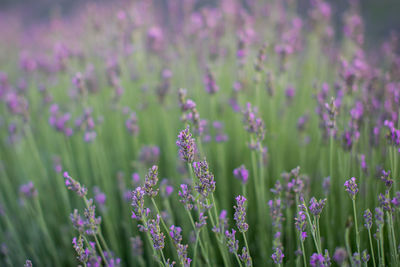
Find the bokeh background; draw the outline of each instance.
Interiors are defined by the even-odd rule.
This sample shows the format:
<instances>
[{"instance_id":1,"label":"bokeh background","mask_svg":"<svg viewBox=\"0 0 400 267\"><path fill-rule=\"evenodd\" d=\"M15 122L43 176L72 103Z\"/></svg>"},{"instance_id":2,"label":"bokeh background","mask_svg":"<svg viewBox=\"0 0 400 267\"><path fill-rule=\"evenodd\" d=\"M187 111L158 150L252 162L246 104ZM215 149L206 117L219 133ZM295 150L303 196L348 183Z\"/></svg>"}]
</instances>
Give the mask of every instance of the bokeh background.
<instances>
[{"instance_id":1,"label":"bokeh background","mask_svg":"<svg viewBox=\"0 0 400 267\"><path fill-rule=\"evenodd\" d=\"M0 0L0 18L6 14L12 13L14 19L16 15L20 19L23 26L29 28L30 25L37 23L49 23L54 18L73 16L77 13L89 3L104 4L110 5L110 1L100 0ZM372 0L360 0L361 13L364 19L366 26L366 41L368 46L373 46L376 41L384 39L393 31L400 32L400 0L384 0L380 1ZM333 10L333 16L336 26L341 26L343 19L343 13L349 5L350 0L330 0ZM297 3L298 12L306 17L306 11L310 0L298 0ZM196 0L198 8L204 5L218 5L219 0ZM161 7L166 6L166 1L175 1L178 5L181 0L154 0L152 1ZM113 0L111 5L118 6L128 1L123 1ZM166 22L168 19L168 15L166 11L162 16ZM243 4L245 7L248 0L243 0Z\"/></svg>"}]
</instances>

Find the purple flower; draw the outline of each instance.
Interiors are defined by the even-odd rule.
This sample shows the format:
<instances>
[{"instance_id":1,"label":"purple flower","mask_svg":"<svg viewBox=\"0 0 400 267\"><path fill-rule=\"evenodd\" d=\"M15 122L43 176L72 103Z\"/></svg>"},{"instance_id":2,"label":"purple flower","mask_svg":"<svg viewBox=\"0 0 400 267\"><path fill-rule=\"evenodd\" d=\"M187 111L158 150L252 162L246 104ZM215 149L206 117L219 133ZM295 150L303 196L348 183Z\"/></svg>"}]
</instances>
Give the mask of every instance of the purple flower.
<instances>
[{"instance_id":1,"label":"purple flower","mask_svg":"<svg viewBox=\"0 0 400 267\"><path fill-rule=\"evenodd\" d=\"M36 190L32 181L31 181L26 184L21 185L19 189L20 192L24 197L28 198L32 198L37 196L37 190Z\"/></svg>"},{"instance_id":2,"label":"purple flower","mask_svg":"<svg viewBox=\"0 0 400 267\"><path fill-rule=\"evenodd\" d=\"M90 235L94 235L98 233L100 222L101 224L101 217L96 217L95 212L95 207L93 204L93 199L89 199L88 201L87 199L87 208L85 208L84 215L86 219L85 222L85 226L87 227L86 232L86 234Z\"/></svg>"},{"instance_id":3,"label":"purple flower","mask_svg":"<svg viewBox=\"0 0 400 267\"><path fill-rule=\"evenodd\" d=\"M360 254L356 252L355 252L352 257L354 264L354 266L361 266L361 261Z\"/></svg>"},{"instance_id":4,"label":"purple flower","mask_svg":"<svg viewBox=\"0 0 400 267\"><path fill-rule=\"evenodd\" d=\"M214 176L209 170L208 164L207 163L205 159L204 161L196 162L193 163L194 173L198 179L198 181L195 186L196 191L205 198L206 198L212 193L215 191L215 185Z\"/></svg>"},{"instance_id":5,"label":"purple flower","mask_svg":"<svg viewBox=\"0 0 400 267\"><path fill-rule=\"evenodd\" d=\"M132 252L133 256L142 256L143 254L143 243L140 237L141 236L136 236L138 237L131 237L131 244Z\"/></svg>"},{"instance_id":6,"label":"purple flower","mask_svg":"<svg viewBox=\"0 0 400 267\"><path fill-rule=\"evenodd\" d=\"M195 160L194 159L196 148L195 141L193 137L192 139L192 135L189 131L189 127L185 128L187 129L181 131L178 136L178 141L177 139L176 144L179 148L179 154L182 160L186 162L191 163Z\"/></svg>"},{"instance_id":7,"label":"purple flower","mask_svg":"<svg viewBox=\"0 0 400 267\"><path fill-rule=\"evenodd\" d=\"M306 218L307 220L305 212L302 210L301 209L298 213L297 217L295 219L295 224L296 228L300 233L300 237L302 242L304 242L305 238L307 237L306 228L307 223Z\"/></svg>"},{"instance_id":8,"label":"purple flower","mask_svg":"<svg viewBox=\"0 0 400 267\"><path fill-rule=\"evenodd\" d=\"M365 264L368 263L369 259L370 259L370 255L368 254L367 250L364 250L362 253L361 258L362 260Z\"/></svg>"},{"instance_id":9,"label":"purple flower","mask_svg":"<svg viewBox=\"0 0 400 267\"><path fill-rule=\"evenodd\" d=\"M179 227L173 225L170 227L170 231L169 233L171 237L175 244L176 245L180 243L181 243L182 239L182 234L181 236L182 229Z\"/></svg>"},{"instance_id":10,"label":"purple flower","mask_svg":"<svg viewBox=\"0 0 400 267\"><path fill-rule=\"evenodd\" d=\"M151 198L155 197L158 193L159 189L155 189L153 188L157 185L158 179L158 166L154 165L153 167L149 169L148 173L145 177L145 182L144 189L146 193L146 195L150 196Z\"/></svg>"},{"instance_id":11,"label":"purple flower","mask_svg":"<svg viewBox=\"0 0 400 267\"><path fill-rule=\"evenodd\" d=\"M383 212L381 208L377 207L375 210L375 222L378 227L379 227L383 226L384 222L384 216Z\"/></svg>"},{"instance_id":12,"label":"purple flower","mask_svg":"<svg viewBox=\"0 0 400 267\"><path fill-rule=\"evenodd\" d=\"M246 132L247 131L252 134L254 134L256 138L256 140L252 140L252 142L249 147L253 149L257 149L261 146L260 142L264 139L265 135L265 128L264 121L260 118L256 117L256 113L254 112L252 107L250 103L247 103L246 108L243 113L243 121Z\"/></svg>"},{"instance_id":13,"label":"purple flower","mask_svg":"<svg viewBox=\"0 0 400 267\"><path fill-rule=\"evenodd\" d=\"M397 191L395 194L397 195L394 197L393 198L391 201L391 205L392 203L395 207L399 207L400 205L400 191Z\"/></svg>"},{"instance_id":14,"label":"purple flower","mask_svg":"<svg viewBox=\"0 0 400 267\"><path fill-rule=\"evenodd\" d=\"M26 260L25 265L24 263L24 267L32 267L33 266L31 261L30 260Z\"/></svg>"},{"instance_id":15,"label":"purple flower","mask_svg":"<svg viewBox=\"0 0 400 267\"><path fill-rule=\"evenodd\" d=\"M249 226L248 225L245 221L246 219L246 208L245 210L246 201L247 201L245 197L239 195L236 198L237 205L235 206L234 207L235 211L234 215L234 219L236 222L236 226L238 227L239 231L243 233L247 231Z\"/></svg>"},{"instance_id":16,"label":"purple flower","mask_svg":"<svg viewBox=\"0 0 400 267\"><path fill-rule=\"evenodd\" d=\"M190 266L191 259L187 257L187 251L188 245L185 245L181 244L182 238L181 231L183 230L179 227L177 227L173 225L170 228L170 235L176 247L179 259L182 265L186 267L186 266Z\"/></svg>"},{"instance_id":17,"label":"purple flower","mask_svg":"<svg viewBox=\"0 0 400 267\"><path fill-rule=\"evenodd\" d=\"M64 175L65 181L65 183L68 189L73 191L77 193L80 197L82 197L86 196L87 192L87 187L86 189L83 185L82 187L81 184L73 179L73 178L69 176L68 172L64 172L63 177Z\"/></svg>"},{"instance_id":18,"label":"purple flower","mask_svg":"<svg viewBox=\"0 0 400 267\"><path fill-rule=\"evenodd\" d=\"M125 126L128 131L131 135L137 136L139 132L139 128L136 114L137 113L133 112L129 115L129 117L125 122Z\"/></svg>"},{"instance_id":19,"label":"purple flower","mask_svg":"<svg viewBox=\"0 0 400 267\"><path fill-rule=\"evenodd\" d=\"M242 250L242 254L238 255L239 259L244 263L246 267L252 266L252 260L248 251L246 247L243 247Z\"/></svg>"},{"instance_id":20,"label":"purple flower","mask_svg":"<svg viewBox=\"0 0 400 267\"><path fill-rule=\"evenodd\" d=\"M335 252L333 256L334 261L340 266L346 261L347 257L347 252L344 248L340 248L340 247L335 249Z\"/></svg>"},{"instance_id":21,"label":"purple flower","mask_svg":"<svg viewBox=\"0 0 400 267\"><path fill-rule=\"evenodd\" d=\"M230 233L227 229L225 232L225 236L228 248L230 253L234 254L237 253L238 247L238 240L236 240L235 235L236 232L233 228Z\"/></svg>"},{"instance_id":22,"label":"purple flower","mask_svg":"<svg viewBox=\"0 0 400 267\"><path fill-rule=\"evenodd\" d=\"M311 267L323 267L327 266L325 264L325 259L323 255L321 254L314 253L310 258L310 263Z\"/></svg>"},{"instance_id":23,"label":"purple flower","mask_svg":"<svg viewBox=\"0 0 400 267\"><path fill-rule=\"evenodd\" d=\"M147 165L152 165L157 163L159 159L160 152L160 148L157 146L143 146L141 150L139 156L139 160L143 163Z\"/></svg>"},{"instance_id":24,"label":"purple flower","mask_svg":"<svg viewBox=\"0 0 400 267\"><path fill-rule=\"evenodd\" d=\"M364 226L368 229L371 229L372 225L372 214L370 210L368 209L366 210L365 211L363 216L365 221L365 222Z\"/></svg>"},{"instance_id":25,"label":"purple flower","mask_svg":"<svg viewBox=\"0 0 400 267\"><path fill-rule=\"evenodd\" d=\"M105 208L106 197L105 193L101 192L99 187L95 186L93 189L95 196L95 200L98 205L99 205L101 210Z\"/></svg>"},{"instance_id":26,"label":"purple flower","mask_svg":"<svg viewBox=\"0 0 400 267\"><path fill-rule=\"evenodd\" d=\"M79 214L77 209L74 209L74 212L70 214L70 218L73 226L79 233L83 233L85 229L85 222Z\"/></svg>"},{"instance_id":27,"label":"purple flower","mask_svg":"<svg viewBox=\"0 0 400 267\"><path fill-rule=\"evenodd\" d=\"M322 199L318 201L314 198L316 197L312 197L312 200L311 198L309 208L311 212L314 216L319 216L323 209L326 202L326 199Z\"/></svg>"},{"instance_id":28,"label":"purple flower","mask_svg":"<svg viewBox=\"0 0 400 267\"><path fill-rule=\"evenodd\" d=\"M392 211L391 205L391 200L389 196L389 192L387 191L386 190L385 194L380 193L378 197L379 204L381 208L385 211Z\"/></svg>"},{"instance_id":29,"label":"purple flower","mask_svg":"<svg viewBox=\"0 0 400 267\"><path fill-rule=\"evenodd\" d=\"M154 249L158 250L162 250L164 247L164 241L165 237L163 233L161 232L159 224L160 222L160 215L157 214L157 219L155 220L153 219L148 222L148 230L151 236L153 244Z\"/></svg>"},{"instance_id":30,"label":"purple flower","mask_svg":"<svg viewBox=\"0 0 400 267\"><path fill-rule=\"evenodd\" d=\"M195 224L196 228L200 229L202 227L205 225L206 225L206 219L209 217L205 216L206 215L202 212L200 212L199 217L199 218L198 222L195 222Z\"/></svg>"},{"instance_id":31,"label":"purple flower","mask_svg":"<svg viewBox=\"0 0 400 267\"><path fill-rule=\"evenodd\" d=\"M218 85L217 85L214 77L209 68L207 68L205 77L204 78L204 82L205 90L210 94L214 94L219 91L219 89Z\"/></svg>"},{"instance_id":32,"label":"purple flower","mask_svg":"<svg viewBox=\"0 0 400 267\"><path fill-rule=\"evenodd\" d=\"M144 208L144 199L145 191L142 187L138 187L132 192L131 196L132 198L132 202L131 204L133 208L132 215L132 217L133 219L142 220L147 216L148 212L148 210Z\"/></svg>"},{"instance_id":33,"label":"purple flower","mask_svg":"<svg viewBox=\"0 0 400 267\"><path fill-rule=\"evenodd\" d=\"M356 178L354 177L350 178L352 179L347 180L344 184L346 192L348 192L351 198L354 199L355 199L355 197L358 192L358 188L356 182Z\"/></svg>"},{"instance_id":34,"label":"purple flower","mask_svg":"<svg viewBox=\"0 0 400 267\"><path fill-rule=\"evenodd\" d=\"M89 249L87 247L86 249L84 248L83 239L81 235L80 235L78 239L75 236L72 241L73 245L73 247L75 250L77 254L77 258L80 262L85 264L88 260L90 253Z\"/></svg>"},{"instance_id":35,"label":"purple flower","mask_svg":"<svg viewBox=\"0 0 400 267\"><path fill-rule=\"evenodd\" d=\"M244 165L242 165L235 169L234 169L233 173L235 177L236 178L242 181L243 184L246 184L248 180L249 174L249 172Z\"/></svg>"},{"instance_id":36,"label":"purple flower","mask_svg":"<svg viewBox=\"0 0 400 267\"><path fill-rule=\"evenodd\" d=\"M281 249L279 247L275 249L271 257L273 260L275 264L281 264L284 257L284 255Z\"/></svg>"},{"instance_id":37,"label":"purple flower","mask_svg":"<svg viewBox=\"0 0 400 267\"><path fill-rule=\"evenodd\" d=\"M386 187L388 188L386 189L390 189L393 183L393 181L390 177L390 173L392 172L383 170L382 171L380 179L384 182Z\"/></svg>"},{"instance_id":38,"label":"purple flower","mask_svg":"<svg viewBox=\"0 0 400 267\"><path fill-rule=\"evenodd\" d=\"M179 201L184 204L184 205L187 210L191 210L193 207L194 198L190 191L190 189L187 184L181 184L180 187L181 187L181 191L178 193L180 197Z\"/></svg>"}]
</instances>

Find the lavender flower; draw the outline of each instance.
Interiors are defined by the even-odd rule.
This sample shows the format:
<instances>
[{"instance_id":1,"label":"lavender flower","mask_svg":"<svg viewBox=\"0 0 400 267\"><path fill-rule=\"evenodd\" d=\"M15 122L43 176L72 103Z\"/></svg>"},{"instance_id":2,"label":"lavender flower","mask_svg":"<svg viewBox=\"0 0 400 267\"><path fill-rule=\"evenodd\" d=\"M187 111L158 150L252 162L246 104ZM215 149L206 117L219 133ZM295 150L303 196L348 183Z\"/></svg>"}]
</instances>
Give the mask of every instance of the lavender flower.
<instances>
[{"instance_id":1,"label":"lavender flower","mask_svg":"<svg viewBox=\"0 0 400 267\"><path fill-rule=\"evenodd\" d=\"M248 229L249 225L245 222L246 218L246 208L245 210L246 201L247 201L245 197L239 195L239 196L236 197L237 206L234 206L235 211L234 216L234 220L236 221L236 225L238 228L240 232L245 233Z\"/></svg>"},{"instance_id":2,"label":"lavender flower","mask_svg":"<svg viewBox=\"0 0 400 267\"><path fill-rule=\"evenodd\" d=\"M132 196L132 208L133 206L132 217L133 219L142 220L147 216L149 212L148 209L144 208L144 200L145 190L141 187L137 187L132 193L131 198Z\"/></svg>"},{"instance_id":3,"label":"lavender flower","mask_svg":"<svg viewBox=\"0 0 400 267\"><path fill-rule=\"evenodd\" d=\"M137 136L139 132L139 128L136 114L137 113L133 112L129 115L129 117L125 122L125 126L129 133L134 136Z\"/></svg>"},{"instance_id":4,"label":"lavender flower","mask_svg":"<svg viewBox=\"0 0 400 267\"><path fill-rule=\"evenodd\" d=\"M392 203L395 207L399 207L400 205L400 191L398 191L394 194L397 196L393 197L392 201L391 199L391 205Z\"/></svg>"},{"instance_id":5,"label":"lavender flower","mask_svg":"<svg viewBox=\"0 0 400 267\"><path fill-rule=\"evenodd\" d=\"M219 89L218 85L217 85L214 77L209 68L207 68L205 77L204 78L204 82L205 90L210 94L214 94L219 91Z\"/></svg>"},{"instance_id":6,"label":"lavender flower","mask_svg":"<svg viewBox=\"0 0 400 267\"><path fill-rule=\"evenodd\" d=\"M353 263L354 261L354 266L360 267L361 265L361 258L359 253L355 252L352 257Z\"/></svg>"},{"instance_id":7,"label":"lavender flower","mask_svg":"<svg viewBox=\"0 0 400 267\"><path fill-rule=\"evenodd\" d=\"M368 250L365 250L362 252L361 259L365 264L367 264L370 258L370 256L367 251Z\"/></svg>"},{"instance_id":8,"label":"lavender flower","mask_svg":"<svg viewBox=\"0 0 400 267\"><path fill-rule=\"evenodd\" d=\"M170 235L172 239L177 250L178 256L181 263L184 267L189 266L190 266L191 259L187 257L187 251L188 245L185 245L181 244L182 238L181 231L183 230L179 227L177 227L173 225L170 228Z\"/></svg>"},{"instance_id":9,"label":"lavender flower","mask_svg":"<svg viewBox=\"0 0 400 267\"><path fill-rule=\"evenodd\" d=\"M173 225L170 227L170 231L169 233L175 245L181 242L182 240L182 234L181 236L182 229L179 227Z\"/></svg>"},{"instance_id":10,"label":"lavender flower","mask_svg":"<svg viewBox=\"0 0 400 267\"><path fill-rule=\"evenodd\" d=\"M233 229L232 228L230 233L227 229L225 232L225 236L228 248L230 253L234 254L237 253L238 247L238 240L236 240L235 235L236 231Z\"/></svg>"},{"instance_id":11,"label":"lavender flower","mask_svg":"<svg viewBox=\"0 0 400 267\"><path fill-rule=\"evenodd\" d=\"M31 198L36 197L38 193L37 192L36 188L34 186L33 182L31 181L26 184L21 185L19 189L20 193L25 197L27 198Z\"/></svg>"},{"instance_id":12,"label":"lavender flower","mask_svg":"<svg viewBox=\"0 0 400 267\"><path fill-rule=\"evenodd\" d=\"M157 163L159 159L160 153L160 148L157 146L143 146L139 154L139 160L143 163L147 165L152 165Z\"/></svg>"},{"instance_id":13,"label":"lavender flower","mask_svg":"<svg viewBox=\"0 0 400 267\"><path fill-rule=\"evenodd\" d=\"M338 249L337 247L333 256L334 261L340 266L342 266L345 262L347 259L347 252L344 248L340 248L340 246Z\"/></svg>"},{"instance_id":14,"label":"lavender flower","mask_svg":"<svg viewBox=\"0 0 400 267\"><path fill-rule=\"evenodd\" d=\"M153 198L154 197L158 194L159 189L154 189L158 181L158 166L154 165L153 167L149 169L148 173L145 177L145 182L144 189L147 195Z\"/></svg>"},{"instance_id":15,"label":"lavender flower","mask_svg":"<svg viewBox=\"0 0 400 267\"><path fill-rule=\"evenodd\" d=\"M32 267L33 266L31 261L30 260L26 260L25 265L24 263L24 267Z\"/></svg>"},{"instance_id":16,"label":"lavender flower","mask_svg":"<svg viewBox=\"0 0 400 267\"><path fill-rule=\"evenodd\" d=\"M326 199L322 199L318 201L313 197L310 201L309 210L310 208L311 213L315 216L319 216L323 209L326 202Z\"/></svg>"},{"instance_id":17,"label":"lavender flower","mask_svg":"<svg viewBox=\"0 0 400 267\"><path fill-rule=\"evenodd\" d=\"M383 226L384 222L384 216L383 212L381 208L377 207L375 210L375 222L378 227L379 227Z\"/></svg>"},{"instance_id":18,"label":"lavender flower","mask_svg":"<svg viewBox=\"0 0 400 267\"><path fill-rule=\"evenodd\" d=\"M96 217L95 214L95 207L93 204L93 199L89 199L87 202L87 207L84 212L84 215L86 219L85 222L86 228L87 226L86 233L86 234L90 235L94 235L97 234L99 230L99 226L101 222L101 217Z\"/></svg>"},{"instance_id":19,"label":"lavender flower","mask_svg":"<svg viewBox=\"0 0 400 267\"><path fill-rule=\"evenodd\" d=\"M355 199L355 197L358 192L358 188L356 182L356 178L354 177L350 178L352 179L347 180L344 184L346 192L348 192L351 198L354 199Z\"/></svg>"},{"instance_id":20,"label":"lavender flower","mask_svg":"<svg viewBox=\"0 0 400 267\"><path fill-rule=\"evenodd\" d=\"M326 264L325 257L321 254L314 253L310 258L310 263L311 267L323 267L330 266Z\"/></svg>"},{"instance_id":21,"label":"lavender flower","mask_svg":"<svg viewBox=\"0 0 400 267\"><path fill-rule=\"evenodd\" d=\"M104 211L105 209L106 196L105 193L101 192L99 187L95 186L93 189L94 195L95 193L95 198L94 198L96 202L100 207L100 210Z\"/></svg>"},{"instance_id":22,"label":"lavender flower","mask_svg":"<svg viewBox=\"0 0 400 267\"><path fill-rule=\"evenodd\" d=\"M249 172L244 165L242 165L235 169L234 169L233 173L235 177L236 178L240 180L244 184L246 184L248 180L249 174Z\"/></svg>"},{"instance_id":23,"label":"lavender flower","mask_svg":"<svg viewBox=\"0 0 400 267\"><path fill-rule=\"evenodd\" d=\"M187 129L181 131L178 136L178 141L177 139L176 144L179 148L179 154L182 160L188 163L192 163L194 160L195 153L196 149L194 138L192 138L192 134L189 131L189 127L185 128Z\"/></svg>"},{"instance_id":24,"label":"lavender flower","mask_svg":"<svg viewBox=\"0 0 400 267\"><path fill-rule=\"evenodd\" d=\"M90 253L88 248L85 249L83 243L83 239L81 235L80 235L78 239L75 236L72 241L73 245L73 247L75 250L77 254L77 258L81 263L86 264L87 260L88 262L89 255Z\"/></svg>"},{"instance_id":25,"label":"lavender flower","mask_svg":"<svg viewBox=\"0 0 400 267\"><path fill-rule=\"evenodd\" d=\"M83 233L86 225L85 222L79 214L77 209L75 209L73 213L70 214L70 218L73 226L79 233Z\"/></svg>"},{"instance_id":26,"label":"lavender flower","mask_svg":"<svg viewBox=\"0 0 400 267\"><path fill-rule=\"evenodd\" d=\"M246 267L252 266L252 260L248 251L246 247L243 247L242 250L242 254L238 255L239 259L244 263Z\"/></svg>"},{"instance_id":27,"label":"lavender flower","mask_svg":"<svg viewBox=\"0 0 400 267\"><path fill-rule=\"evenodd\" d=\"M368 209L366 210L365 211L363 216L365 221L365 222L364 226L368 229L371 229L372 225L372 214L370 210Z\"/></svg>"},{"instance_id":28,"label":"lavender flower","mask_svg":"<svg viewBox=\"0 0 400 267\"><path fill-rule=\"evenodd\" d=\"M303 243L306 237L307 237L306 226L307 225L306 216L305 212L302 210L301 209L298 213L297 217L295 219L295 225L297 230L299 231L301 240Z\"/></svg>"},{"instance_id":29,"label":"lavender flower","mask_svg":"<svg viewBox=\"0 0 400 267\"><path fill-rule=\"evenodd\" d=\"M389 192L387 191L386 190L385 194L379 194L378 199L380 207L385 211L392 211L391 204L391 200L389 196Z\"/></svg>"},{"instance_id":30,"label":"lavender flower","mask_svg":"<svg viewBox=\"0 0 400 267\"><path fill-rule=\"evenodd\" d=\"M246 109L244 110L243 115L243 121L246 132L247 131L250 133L255 135L256 139L257 140L253 140L250 144L250 148L253 149L259 149L261 145L261 141L264 139L265 135L265 126L263 121L261 118L257 118L255 112L254 112L250 103L247 103Z\"/></svg>"},{"instance_id":31,"label":"lavender flower","mask_svg":"<svg viewBox=\"0 0 400 267\"><path fill-rule=\"evenodd\" d=\"M195 187L196 191L205 198L206 198L215 191L215 185L214 176L209 170L208 164L207 163L205 159L204 161L196 162L193 163L194 172L198 180Z\"/></svg>"},{"instance_id":32,"label":"lavender flower","mask_svg":"<svg viewBox=\"0 0 400 267\"><path fill-rule=\"evenodd\" d=\"M148 230L150 233L152 240L154 249L158 250L162 250L164 247L164 241L165 237L163 233L161 232L159 224L160 222L160 215L157 214L157 219L155 220L153 219L148 222Z\"/></svg>"},{"instance_id":33,"label":"lavender flower","mask_svg":"<svg viewBox=\"0 0 400 267\"><path fill-rule=\"evenodd\" d=\"M200 212L199 217L199 218L198 222L195 222L195 224L196 228L200 229L202 227L205 225L206 225L206 219L209 217L205 216L206 215L202 212Z\"/></svg>"},{"instance_id":34,"label":"lavender flower","mask_svg":"<svg viewBox=\"0 0 400 267\"><path fill-rule=\"evenodd\" d=\"M136 236L138 237L131 237L130 242L131 240L131 244L132 252L133 256L142 256L143 254L143 243L140 237L141 236Z\"/></svg>"},{"instance_id":35,"label":"lavender flower","mask_svg":"<svg viewBox=\"0 0 400 267\"><path fill-rule=\"evenodd\" d=\"M181 191L178 193L180 197L179 201L184 204L184 205L187 210L191 210L193 207L194 198L190 191L190 189L187 184L181 184L180 187L181 187Z\"/></svg>"},{"instance_id":36,"label":"lavender flower","mask_svg":"<svg viewBox=\"0 0 400 267\"><path fill-rule=\"evenodd\" d=\"M78 182L73 179L73 178L69 176L68 172L64 172L63 177L64 175L65 181L65 183L68 189L73 191L77 193L80 197L85 197L87 193L87 189Z\"/></svg>"},{"instance_id":37,"label":"lavender flower","mask_svg":"<svg viewBox=\"0 0 400 267\"><path fill-rule=\"evenodd\" d=\"M280 248L276 248L273 253L271 257L273 260L275 264L281 264L284 257L284 255Z\"/></svg>"}]
</instances>

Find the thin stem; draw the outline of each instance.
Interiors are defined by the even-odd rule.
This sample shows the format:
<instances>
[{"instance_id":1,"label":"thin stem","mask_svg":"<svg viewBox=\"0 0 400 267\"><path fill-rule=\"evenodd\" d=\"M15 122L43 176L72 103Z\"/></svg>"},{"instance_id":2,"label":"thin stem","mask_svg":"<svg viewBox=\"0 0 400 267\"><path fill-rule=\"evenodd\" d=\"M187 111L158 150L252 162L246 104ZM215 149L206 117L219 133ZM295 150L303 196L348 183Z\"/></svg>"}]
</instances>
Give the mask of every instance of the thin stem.
<instances>
[{"instance_id":1,"label":"thin stem","mask_svg":"<svg viewBox=\"0 0 400 267\"><path fill-rule=\"evenodd\" d=\"M245 243L246 248L249 255L251 266L253 266L252 259L251 257L249 248L245 232L242 232Z\"/></svg>"},{"instance_id":2,"label":"thin stem","mask_svg":"<svg viewBox=\"0 0 400 267\"><path fill-rule=\"evenodd\" d=\"M349 227L346 227L345 232L345 242L347 253L349 256L350 262L352 267L353 265L354 267L354 263L351 250L350 246L349 235Z\"/></svg>"},{"instance_id":3,"label":"thin stem","mask_svg":"<svg viewBox=\"0 0 400 267\"><path fill-rule=\"evenodd\" d=\"M376 267L376 264L375 259L373 246L372 241L370 228L368 228L368 233L370 246L372 258L373 264L374 267Z\"/></svg>"},{"instance_id":4,"label":"thin stem","mask_svg":"<svg viewBox=\"0 0 400 267\"><path fill-rule=\"evenodd\" d=\"M383 226L379 226L379 231L380 245L381 257L382 263L381 261L383 267L384 265L385 267L385 255L384 250L383 233Z\"/></svg>"},{"instance_id":5,"label":"thin stem","mask_svg":"<svg viewBox=\"0 0 400 267\"><path fill-rule=\"evenodd\" d=\"M357 218L356 208L355 197L353 197L352 200L353 207L354 219L355 224L356 238L357 251L360 256L361 256L360 249L360 237L358 229L358 225Z\"/></svg>"},{"instance_id":6,"label":"thin stem","mask_svg":"<svg viewBox=\"0 0 400 267\"><path fill-rule=\"evenodd\" d=\"M96 234L92 235L94 236L95 241L100 253L101 257L106 265L106 266L110 266L109 265L105 257L101 246L99 242Z\"/></svg>"},{"instance_id":7,"label":"thin stem","mask_svg":"<svg viewBox=\"0 0 400 267\"><path fill-rule=\"evenodd\" d=\"M321 254L320 248L319 247L318 242L315 231L315 226L311 221L310 215L309 214L308 209L304 209L306 210L306 214L310 227L314 243L317 250L318 254ZM304 202L303 201L303 205L306 206Z\"/></svg>"},{"instance_id":8,"label":"thin stem","mask_svg":"<svg viewBox=\"0 0 400 267\"><path fill-rule=\"evenodd\" d=\"M163 252L161 249L160 252L161 255L165 266L169 266L168 265Z\"/></svg>"},{"instance_id":9,"label":"thin stem","mask_svg":"<svg viewBox=\"0 0 400 267\"><path fill-rule=\"evenodd\" d=\"M305 252L304 243L302 240L301 242L302 255L303 261L304 267L308 266L307 265L307 262Z\"/></svg>"}]
</instances>

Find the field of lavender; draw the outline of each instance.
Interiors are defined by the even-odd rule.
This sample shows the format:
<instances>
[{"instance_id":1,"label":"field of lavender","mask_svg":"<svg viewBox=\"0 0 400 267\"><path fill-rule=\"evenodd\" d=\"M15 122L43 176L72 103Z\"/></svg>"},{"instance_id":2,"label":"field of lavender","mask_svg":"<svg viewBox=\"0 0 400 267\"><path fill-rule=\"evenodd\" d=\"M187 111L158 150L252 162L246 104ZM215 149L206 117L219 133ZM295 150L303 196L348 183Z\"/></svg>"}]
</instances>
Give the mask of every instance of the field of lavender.
<instances>
[{"instance_id":1,"label":"field of lavender","mask_svg":"<svg viewBox=\"0 0 400 267\"><path fill-rule=\"evenodd\" d=\"M367 34L357 1L351 1L342 17L343 27L334 26L332 7L323 0L312 0L301 16L295 0L251 1L222 0L216 7L185 1L166 1L166 6L155 5L148 1L132 1L123 5L89 4L74 16L63 18L54 17L49 24L39 24L24 28L12 14L1 19L0 64L0 266L231 266L400 266L400 213L399 157L400 149L400 65L399 40L395 34L371 47L365 46Z\"/></svg>"}]
</instances>

